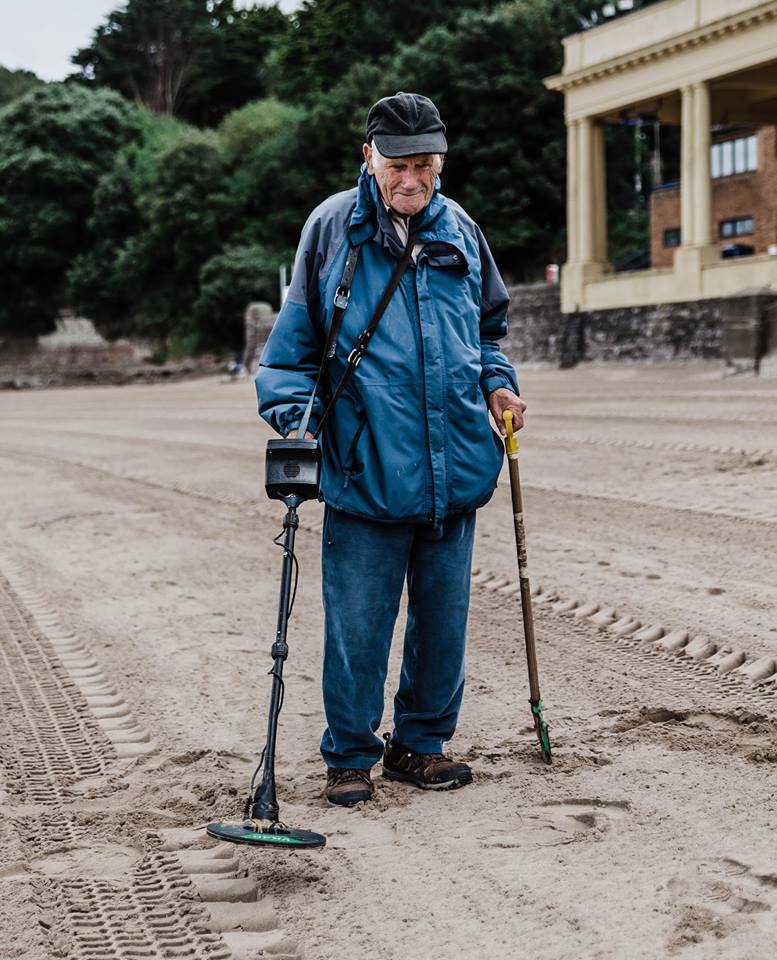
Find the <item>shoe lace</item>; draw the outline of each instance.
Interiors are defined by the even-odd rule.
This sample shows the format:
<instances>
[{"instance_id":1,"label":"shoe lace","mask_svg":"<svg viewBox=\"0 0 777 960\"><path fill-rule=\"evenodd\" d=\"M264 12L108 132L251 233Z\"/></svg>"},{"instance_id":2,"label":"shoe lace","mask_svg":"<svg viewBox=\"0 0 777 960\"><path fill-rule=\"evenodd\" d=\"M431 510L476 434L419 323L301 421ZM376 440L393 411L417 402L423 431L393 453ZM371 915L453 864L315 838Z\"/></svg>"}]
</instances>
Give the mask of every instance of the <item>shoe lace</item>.
<instances>
[{"instance_id":1,"label":"shoe lace","mask_svg":"<svg viewBox=\"0 0 777 960\"><path fill-rule=\"evenodd\" d=\"M407 766L409 770L422 772L439 761L448 762L448 758L443 753L413 753L407 760Z\"/></svg>"},{"instance_id":2,"label":"shoe lace","mask_svg":"<svg viewBox=\"0 0 777 960\"><path fill-rule=\"evenodd\" d=\"M343 783L361 781L369 785L370 779L369 771L361 769L349 768L330 768L328 775L329 785L334 786Z\"/></svg>"},{"instance_id":3,"label":"shoe lace","mask_svg":"<svg viewBox=\"0 0 777 960\"><path fill-rule=\"evenodd\" d=\"M440 752L432 753L417 753L410 751L406 751L407 765L409 769L417 769L421 771L432 764L441 761L446 762L450 762L448 757L444 754ZM390 743L390 734L387 733L382 736L387 745Z\"/></svg>"}]
</instances>

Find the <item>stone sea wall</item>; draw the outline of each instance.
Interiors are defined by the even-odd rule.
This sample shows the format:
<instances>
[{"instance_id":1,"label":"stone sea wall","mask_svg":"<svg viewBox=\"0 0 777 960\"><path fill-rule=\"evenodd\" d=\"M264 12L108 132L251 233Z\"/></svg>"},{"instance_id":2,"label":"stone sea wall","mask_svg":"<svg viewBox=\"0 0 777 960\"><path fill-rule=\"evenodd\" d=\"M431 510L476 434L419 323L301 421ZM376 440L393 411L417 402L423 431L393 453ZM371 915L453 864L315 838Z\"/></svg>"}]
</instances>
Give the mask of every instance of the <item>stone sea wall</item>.
<instances>
[{"instance_id":1,"label":"stone sea wall","mask_svg":"<svg viewBox=\"0 0 777 960\"><path fill-rule=\"evenodd\" d=\"M761 292L734 297L566 314L561 314L559 289L556 285L538 284L510 287L509 332L504 344L509 357L517 363L544 363L564 367L580 362L644 362L722 359L732 366L758 367L758 356L763 356L764 333L758 331L769 324L769 304L777 304L777 295Z\"/></svg>"},{"instance_id":2,"label":"stone sea wall","mask_svg":"<svg viewBox=\"0 0 777 960\"><path fill-rule=\"evenodd\" d=\"M224 370L224 360L210 356L181 359L158 364L149 359L154 345L145 342L125 340L107 341L97 333L91 321L66 313L61 316L53 333L36 338L0 338L0 389L21 389L96 383L111 384L152 381L215 373Z\"/></svg>"}]
</instances>

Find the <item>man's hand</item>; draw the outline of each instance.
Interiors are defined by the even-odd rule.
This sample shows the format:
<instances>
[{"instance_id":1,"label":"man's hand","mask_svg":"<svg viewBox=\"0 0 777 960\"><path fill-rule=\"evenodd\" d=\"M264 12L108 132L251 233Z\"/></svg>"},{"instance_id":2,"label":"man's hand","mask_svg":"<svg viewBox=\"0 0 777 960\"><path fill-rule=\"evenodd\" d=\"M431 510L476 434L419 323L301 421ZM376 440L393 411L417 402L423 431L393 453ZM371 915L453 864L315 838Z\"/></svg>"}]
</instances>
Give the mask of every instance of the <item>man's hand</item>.
<instances>
[{"instance_id":1,"label":"man's hand","mask_svg":"<svg viewBox=\"0 0 777 960\"><path fill-rule=\"evenodd\" d=\"M502 413L510 409L513 413L514 428L519 431L524 425L524 412L527 406L512 390L503 387L495 390L488 396L488 406L501 436L506 435Z\"/></svg>"},{"instance_id":2,"label":"man's hand","mask_svg":"<svg viewBox=\"0 0 777 960\"><path fill-rule=\"evenodd\" d=\"M290 431L287 435L286 439L296 439L298 434L298 430L294 430ZM314 439L313 433L309 431L305 431L305 439Z\"/></svg>"}]
</instances>

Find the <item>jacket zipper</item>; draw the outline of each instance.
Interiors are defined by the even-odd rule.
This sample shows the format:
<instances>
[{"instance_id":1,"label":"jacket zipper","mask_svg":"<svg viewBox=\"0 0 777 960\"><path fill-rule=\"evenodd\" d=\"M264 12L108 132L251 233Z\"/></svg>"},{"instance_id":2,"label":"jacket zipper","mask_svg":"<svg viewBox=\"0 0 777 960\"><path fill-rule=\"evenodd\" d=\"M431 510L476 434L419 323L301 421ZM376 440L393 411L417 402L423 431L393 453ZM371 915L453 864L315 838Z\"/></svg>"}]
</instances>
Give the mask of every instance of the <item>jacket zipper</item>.
<instances>
[{"instance_id":1,"label":"jacket zipper","mask_svg":"<svg viewBox=\"0 0 777 960\"><path fill-rule=\"evenodd\" d=\"M428 456L427 460L431 489L431 513L428 518L436 526L436 488L432 457L431 440L429 429L429 418L427 388L427 379L425 361L424 341L417 285L418 263L413 263L412 267L414 271L412 284L415 301L416 315L418 330L418 340L423 388L424 406Z\"/></svg>"}]
</instances>

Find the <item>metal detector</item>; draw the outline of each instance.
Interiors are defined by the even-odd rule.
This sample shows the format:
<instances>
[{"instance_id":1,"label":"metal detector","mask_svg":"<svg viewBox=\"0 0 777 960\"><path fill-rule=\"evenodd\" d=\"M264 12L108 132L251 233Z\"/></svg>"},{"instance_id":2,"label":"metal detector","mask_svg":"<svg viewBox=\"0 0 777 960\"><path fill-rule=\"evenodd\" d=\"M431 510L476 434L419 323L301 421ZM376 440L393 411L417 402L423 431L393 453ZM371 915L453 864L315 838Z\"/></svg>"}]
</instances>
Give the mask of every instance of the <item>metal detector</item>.
<instances>
[{"instance_id":1,"label":"metal detector","mask_svg":"<svg viewBox=\"0 0 777 960\"><path fill-rule=\"evenodd\" d=\"M310 439L272 439L267 443L265 488L269 497L283 501L287 507L282 532L275 541L285 534L277 633L271 652L274 662L271 672L273 682L266 745L251 781L250 793L245 802L242 820L216 822L207 826L208 834L221 840L254 845L284 845L290 848L320 846L326 843L324 835L287 827L279 821L279 811L275 789L274 766L278 715L283 703L283 664L288 655L286 639L287 627L296 591L298 564L293 550L295 533L298 526L297 507L306 500L318 498L320 478L320 451L318 438L340 395L362 358L411 258L417 236L412 233L367 326L360 334L349 354L345 371L329 396L326 406ZM349 248L341 280L334 297L332 317L315 384L297 431L298 438L306 438L316 396L324 380L327 361L333 357L359 256L359 246ZM263 766L264 772L260 786L254 791L254 782Z\"/></svg>"},{"instance_id":2,"label":"metal detector","mask_svg":"<svg viewBox=\"0 0 777 960\"><path fill-rule=\"evenodd\" d=\"M274 541L283 548L283 555L276 636L271 651L273 666L269 673L273 677L266 742L258 765L252 777L248 796L245 801L242 819L214 822L207 825L207 833L216 839L248 845L284 847L288 849L321 846L327 842L323 835L306 830L288 827L280 821L275 782L275 758L278 720L284 698L283 665L288 656L287 630L297 588L298 562L294 553L295 534L299 524L297 508L305 500L317 498L319 489L320 453L318 441L309 439L268 440L266 459L266 490L269 498L283 501L287 508L283 521L283 530ZM255 781L262 770L262 780L255 790Z\"/></svg>"}]
</instances>

